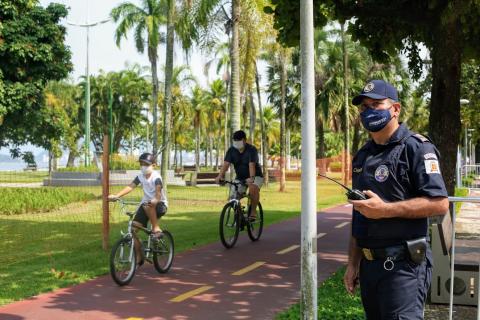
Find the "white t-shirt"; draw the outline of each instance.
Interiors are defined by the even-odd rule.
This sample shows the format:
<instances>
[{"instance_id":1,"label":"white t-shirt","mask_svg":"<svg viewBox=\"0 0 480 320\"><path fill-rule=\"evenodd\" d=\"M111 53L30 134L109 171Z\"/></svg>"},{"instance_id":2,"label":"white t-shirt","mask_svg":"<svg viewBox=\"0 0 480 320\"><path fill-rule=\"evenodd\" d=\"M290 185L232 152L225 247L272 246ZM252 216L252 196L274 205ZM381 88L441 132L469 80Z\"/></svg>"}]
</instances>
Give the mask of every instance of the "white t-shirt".
<instances>
[{"instance_id":1,"label":"white t-shirt","mask_svg":"<svg viewBox=\"0 0 480 320\"><path fill-rule=\"evenodd\" d=\"M167 208L168 206L168 201L166 195L165 189L163 187L163 183L162 179L160 175L157 171L153 171L147 179L146 176L141 173L134 179L133 183L136 185L141 184L144 192L144 195L141 202L147 202L154 198L156 193L156 186L158 185L162 186L161 193L161 197L160 201L164 203Z\"/></svg>"}]
</instances>

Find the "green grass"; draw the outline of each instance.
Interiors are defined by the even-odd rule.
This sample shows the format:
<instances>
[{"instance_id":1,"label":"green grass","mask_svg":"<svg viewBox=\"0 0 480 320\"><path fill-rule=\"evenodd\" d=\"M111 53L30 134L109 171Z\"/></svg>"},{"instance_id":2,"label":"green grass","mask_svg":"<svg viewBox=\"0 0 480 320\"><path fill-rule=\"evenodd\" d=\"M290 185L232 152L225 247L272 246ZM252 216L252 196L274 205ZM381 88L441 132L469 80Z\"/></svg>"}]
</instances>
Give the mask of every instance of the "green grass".
<instances>
[{"instance_id":1,"label":"green grass","mask_svg":"<svg viewBox=\"0 0 480 320\"><path fill-rule=\"evenodd\" d=\"M19 171L0 171L0 183L26 183L43 182L43 179L48 177L48 172L46 171L27 172Z\"/></svg>"},{"instance_id":2,"label":"green grass","mask_svg":"<svg viewBox=\"0 0 480 320\"><path fill-rule=\"evenodd\" d=\"M39 188L4 188L0 194L0 215L11 215L52 211L73 202L87 201L96 198L94 194L83 189L75 188L70 188L43 187Z\"/></svg>"},{"instance_id":3,"label":"green grass","mask_svg":"<svg viewBox=\"0 0 480 320\"><path fill-rule=\"evenodd\" d=\"M0 247L0 305L41 293L83 282L96 276L108 273L108 252L101 250L101 200L94 200L86 202L75 202L53 211L45 213L0 216L0 232L2 239ZM227 188L213 187L184 187L170 186L168 190L169 208L167 215L161 219L160 225L171 231L174 237L177 253L206 244L219 241L218 230L219 213L228 195ZM264 209L266 226L298 215L300 211L300 182L287 182L287 192L278 193L278 183L262 189L261 200ZM317 183L318 209L345 202L343 191L333 183L322 180ZM127 220L125 216L121 216L117 205L111 204L110 243L119 238L121 229L125 229ZM101 187L85 187L83 191L97 195L101 194ZM128 197L139 200L142 190L138 188ZM114 187L112 193L121 189L123 187Z\"/></svg>"},{"instance_id":4,"label":"green grass","mask_svg":"<svg viewBox=\"0 0 480 320\"><path fill-rule=\"evenodd\" d=\"M365 319L358 288L354 296L349 295L346 291L343 284L343 277L345 270L344 266L336 272L329 278L318 286L318 319L327 320L361 320ZM276 320L292 320L301 319L300 312L300 304L295 304L285 311L277 315Z\"/></svg>"}]
</instances>

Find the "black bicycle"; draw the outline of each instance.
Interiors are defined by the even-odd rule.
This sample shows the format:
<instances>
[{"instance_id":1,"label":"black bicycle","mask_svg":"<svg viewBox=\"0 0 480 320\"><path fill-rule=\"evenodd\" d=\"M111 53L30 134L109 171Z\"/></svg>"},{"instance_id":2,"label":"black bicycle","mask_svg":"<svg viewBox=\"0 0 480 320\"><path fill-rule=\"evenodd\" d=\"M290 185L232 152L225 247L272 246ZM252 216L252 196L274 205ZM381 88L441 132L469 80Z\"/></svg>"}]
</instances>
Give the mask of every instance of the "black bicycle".
<instances>
[{"instance_id":1,"label":"black bicycle","mask_svg":"<svg viewBox=\"0 0 480 320\"><path fill-rule=\"evenodd\" d=\"M119 198L109 200L112 201L118 201L120 204L121 212L129 216L127 232L121 231L122 237L113 245L110 256L110 272L113 279L119 286L127 285L134 277L137 267L137 260L136 249L134 245L134 237L137 236L140 242L145 261L154 264L156 270L160 273L167 273L172 264L174 255L174 243L172 235L166 230L162 230L162 236L158 239L153 237L150 223L148 228L136 226L137 230L142 230L146 236L143 240L141 236L134 234L133 227L133 219L137 211L129 212L126 207L135 205L138 210L138 202L125 201Z\"/></svg>"},{"instance_id":2,"label":"black bicycle","mask_svg":"<svg viewBox=\"0 0 480 320\"><path fill-rule=\"evenodd\" d=\"M252 219L250 215L251 201L250 196L246 194L248 186L244 181L222 181L222 184L228 184L232 186L230 195L230 199L223 208L221 213L219 227L219 231L222 244L227 248L232 248L236 243L240 231L247 227L248 235L252 242L259 240L263 230L263 225L264 221L263 210L260 202L258 203L256 219ZM246 203L243 199L247 199Z\"/></svg>"}]
</instances>

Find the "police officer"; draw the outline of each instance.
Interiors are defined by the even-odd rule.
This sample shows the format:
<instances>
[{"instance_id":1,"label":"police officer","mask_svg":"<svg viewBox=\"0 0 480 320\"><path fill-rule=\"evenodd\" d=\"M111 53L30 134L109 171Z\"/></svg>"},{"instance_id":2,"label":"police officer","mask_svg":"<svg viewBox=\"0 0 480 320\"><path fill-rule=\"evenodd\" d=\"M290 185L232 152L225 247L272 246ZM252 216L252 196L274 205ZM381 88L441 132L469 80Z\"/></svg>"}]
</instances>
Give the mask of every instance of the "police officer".
<instances>
[{"instance_id":1,"label":"police officer","mask_svg":"<svg viewBox=\"0 0 480 320\"><path fill-rule=\"evenodd\" d=\"M372 137L357 153L352 162L352 184L355 189L363 190L368 200L353 200L352 233L349 246L349 257L344 282L347 291L353 294L357 285L360 284L362 302L368 320L423 319L424 305L431 279L432 257L427 241L428 229L428 217L447 213L449 204L444 182L440 171L438 151L428 138L412 132L403 124L399 122L401 107L396 89L388 82L381 80L372 80L366 84L360 94L353 98L352 103L359 106L362 124Z\"/></svg>"}]
</instances>

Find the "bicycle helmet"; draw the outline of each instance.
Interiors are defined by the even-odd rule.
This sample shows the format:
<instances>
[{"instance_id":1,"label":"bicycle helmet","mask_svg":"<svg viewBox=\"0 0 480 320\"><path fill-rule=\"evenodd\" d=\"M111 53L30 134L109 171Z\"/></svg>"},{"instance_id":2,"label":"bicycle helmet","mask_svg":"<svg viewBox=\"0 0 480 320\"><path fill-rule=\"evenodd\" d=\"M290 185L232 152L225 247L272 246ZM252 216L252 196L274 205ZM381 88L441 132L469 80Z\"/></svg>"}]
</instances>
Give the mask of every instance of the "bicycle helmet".
<instances>
[{"instance_id":1,"label":"bicycle helmet","mask_svg":"<svg viewBox=\"0 0 480 320\"><path fill-rule=\"evenodd\" d=\"M143 162L148 164L151 165L154 163L155 163L155 158L153 154L149 153L142 153L139 158L139 162Z\"/></svg>"}]
</instances>

